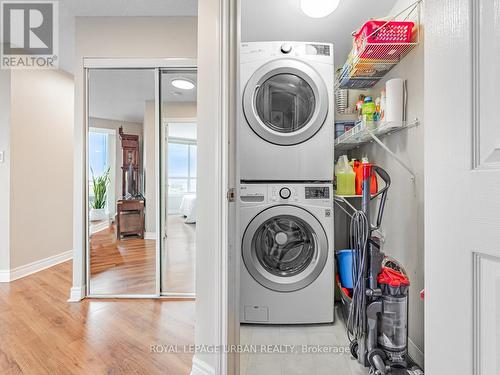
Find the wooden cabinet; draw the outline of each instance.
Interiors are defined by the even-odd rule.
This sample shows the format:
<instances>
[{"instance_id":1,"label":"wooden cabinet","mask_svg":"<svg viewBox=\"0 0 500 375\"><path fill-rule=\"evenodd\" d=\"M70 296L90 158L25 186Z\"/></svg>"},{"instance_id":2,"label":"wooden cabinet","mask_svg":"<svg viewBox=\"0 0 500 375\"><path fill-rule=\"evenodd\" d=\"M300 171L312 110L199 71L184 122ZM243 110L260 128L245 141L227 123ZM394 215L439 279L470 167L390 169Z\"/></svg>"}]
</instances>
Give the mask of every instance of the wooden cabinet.
<instances>
[{"instance_id":1,"label":"wooden cabinet","mask_svg":"<svg viewBox=\"0 0 500 375\"><path fill-rule=\"evenodd\" d=\"M145 203L144 199L131 199L129 200L119 200L117 203L117 237L119 240L126 236L133 235L141 237L139 238L144 238L144 225Z\"/></svg>"},{"instance_id":2,"label":"wooden cabinet","mask_svg":"<svg viewBox=\"0 0 500 375\"><path fill-rule=\"evenodd\" d=\"M139 183L140 180L139 175L140 158L139 147L139 136L137 135L123 133L123 127L118 128L121 141L122 153L122 196L125 197L129 195L134 196L140 194ZM132 180L130 182L126 179ZM126 175L132 173L132 175Z\"/></svg>"}]
</instances>

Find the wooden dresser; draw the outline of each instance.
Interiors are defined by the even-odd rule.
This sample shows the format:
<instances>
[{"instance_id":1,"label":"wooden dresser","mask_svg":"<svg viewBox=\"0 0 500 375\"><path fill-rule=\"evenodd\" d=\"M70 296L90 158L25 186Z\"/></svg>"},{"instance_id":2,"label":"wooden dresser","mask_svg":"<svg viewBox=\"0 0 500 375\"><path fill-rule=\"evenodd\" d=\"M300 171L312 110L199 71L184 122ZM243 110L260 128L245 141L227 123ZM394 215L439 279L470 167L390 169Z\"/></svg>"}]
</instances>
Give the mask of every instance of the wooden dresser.
<instances>
[{"instance_id":1,"label":"wooden dresser","mask_svg":"<svg viewBox=\"0 0 500 375\"><path fill-rule=\"evenodd\" d=\"M145 199L130 199L126 200L122 199L117 201L117 237L119 240L127 236L134 235L144 239L144 231Z\"/></svg>"}]
</instances>

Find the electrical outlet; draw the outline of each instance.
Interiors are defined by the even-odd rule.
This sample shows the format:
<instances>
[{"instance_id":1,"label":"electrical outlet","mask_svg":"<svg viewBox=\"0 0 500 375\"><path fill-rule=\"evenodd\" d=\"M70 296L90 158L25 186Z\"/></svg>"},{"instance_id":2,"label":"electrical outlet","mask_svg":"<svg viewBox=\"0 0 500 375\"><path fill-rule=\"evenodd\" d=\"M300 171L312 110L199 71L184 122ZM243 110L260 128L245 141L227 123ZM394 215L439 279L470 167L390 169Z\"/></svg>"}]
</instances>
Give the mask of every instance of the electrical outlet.
<instances>
[{"instance_id":1,"label":"electrical outlet","mask_svg":"<svg viewBox=\"0 0 500 375\"><path fill-rule=\"evenodd\" d=\"M0 151L0 163L3 163L4 161L4 151Z\"/></svg>"}]
</instances>

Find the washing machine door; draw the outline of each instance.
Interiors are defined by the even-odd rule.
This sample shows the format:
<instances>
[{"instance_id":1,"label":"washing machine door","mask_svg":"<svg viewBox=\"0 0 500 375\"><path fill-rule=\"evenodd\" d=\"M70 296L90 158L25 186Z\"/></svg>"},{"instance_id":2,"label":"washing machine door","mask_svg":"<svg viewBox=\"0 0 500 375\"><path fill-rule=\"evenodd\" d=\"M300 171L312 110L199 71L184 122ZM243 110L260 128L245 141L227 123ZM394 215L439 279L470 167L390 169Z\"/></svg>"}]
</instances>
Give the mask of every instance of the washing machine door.
<instances>
[{"instance_id":1,"label":"washing machine door","mask_svg":"<svg viewBox=\"0 0 500 375\"><path fill-rule=\"evenodd\" d=\"M303 288L315 281L324 268L328 257L328 244L326 234L320 222L309 212L299 207L287 205L281 205L272 207L261 212L250 222L245 231L242 241L242 255L245 266L252 277L263 286L274 291L285 292L292 292Z\"/></svg>"},{"instance_id":2,"label":"washing machine door","mask_svg":"<svg viewBox=\"0 0 500 375\"><path fill-rule=\"evenodd\" d=\"M321 128L327 117L329 104L328 92L325 83L316 70L307 64L297 60L289 59L280 59L269 62L258 69L251 77L245 87L243 97L243 107L246 120L255 133L268 142L279 145L294 145L302 143L312 137Z\"/></svg>"}]
</instances>

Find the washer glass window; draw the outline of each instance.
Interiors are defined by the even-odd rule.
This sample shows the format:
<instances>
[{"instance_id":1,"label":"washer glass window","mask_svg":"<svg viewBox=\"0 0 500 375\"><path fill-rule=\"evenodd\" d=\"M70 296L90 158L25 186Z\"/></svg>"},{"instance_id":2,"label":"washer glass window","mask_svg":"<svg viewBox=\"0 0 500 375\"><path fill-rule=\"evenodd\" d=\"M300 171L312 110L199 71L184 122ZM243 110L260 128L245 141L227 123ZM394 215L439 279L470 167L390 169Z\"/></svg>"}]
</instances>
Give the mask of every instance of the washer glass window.
<instances>
[{"instance_id":1,"label":"washer glass window","mask_svg":"<svg viewBox=\"0 0 500 375\"><path fill-rule=\"evenodd\" d=\"M273 130L282 133L288 133L297 131L309 123L314 113L316 104L314 92L310 85L302 78L294 74L283 73L275 75L263 82L258 89L255 98L255 105L257 113L263 123Z\"/></svg>"},{"instance_id":2,"label":"washer glass window","mask_svg":"<svg viewBox=\"0 0 500 375\"><path fill-rule=\"evenodd\" d=\"M293 216L285 215L281 215L269 219L262 223L255 232L252 241L252 246L255 250L256 256L259 262L265 270L274 275L284 277L289 277L299 274L306 269L314 258L317 245L316 238L312 229L304 220Z\"/></svg>"}]
</instances>

